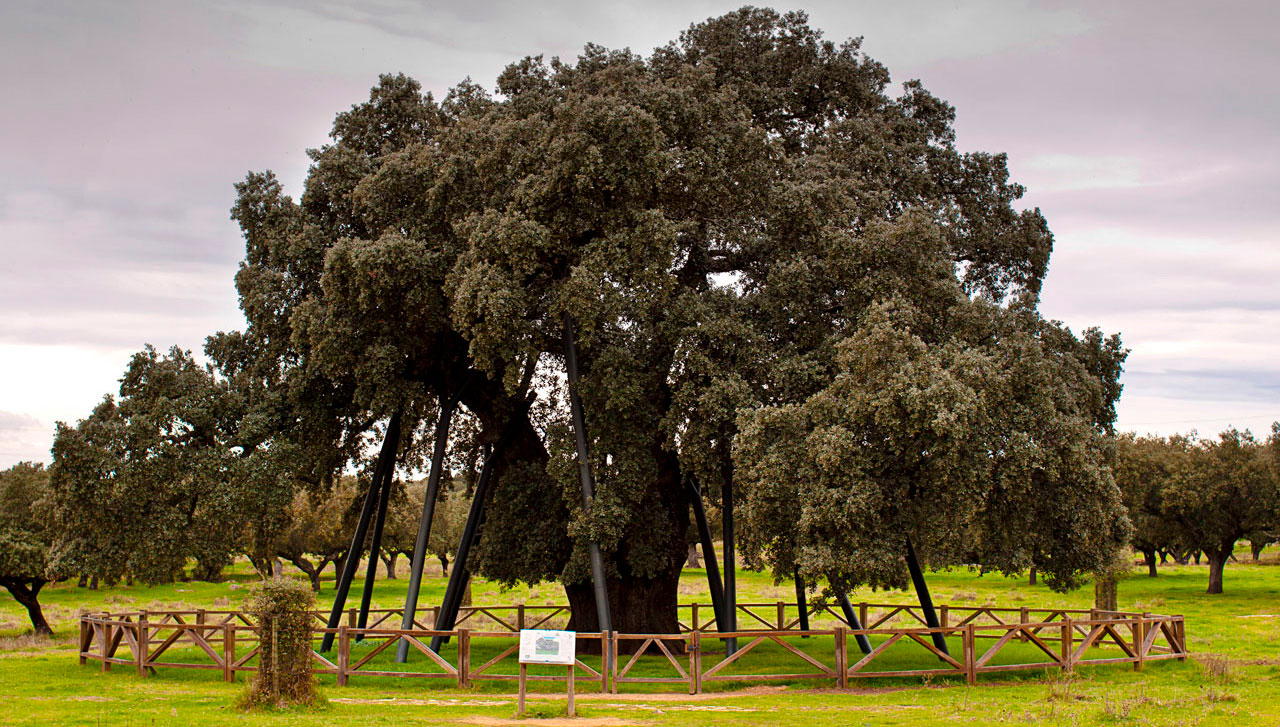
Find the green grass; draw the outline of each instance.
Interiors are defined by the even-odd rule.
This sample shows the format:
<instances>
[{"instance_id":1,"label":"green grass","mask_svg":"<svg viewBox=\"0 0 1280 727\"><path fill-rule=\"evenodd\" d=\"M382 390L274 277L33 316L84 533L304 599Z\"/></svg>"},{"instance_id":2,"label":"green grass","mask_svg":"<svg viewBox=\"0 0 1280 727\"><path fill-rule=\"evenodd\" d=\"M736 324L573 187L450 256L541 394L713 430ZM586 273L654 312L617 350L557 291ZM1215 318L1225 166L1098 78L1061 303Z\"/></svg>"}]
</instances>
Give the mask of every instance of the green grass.
<instances>
[{"instance_id":1,"label":"green grass","mask_svg":"<svg viewBox=\"0 0 1280 727\"><path fill-rule=\"evenodd\" d=\"M1141 674L1124 665L1081 667L1073 677L1054 670L983 675L974 689L955 678L853 680L848 692L831 691L829 681L777 682L740 692L741 683L706 683L700 699L680 695L672 685L625 685L626 695L590 695L600 687L580 682L579 716L604 718L618 724L772 725L803 720L807 725L1000 723L1041 724L1274 724L1280 721L1280 570L1273 555L1260 564L1229 564L1223 596L1205 596L1206 567L1167 567L1153 580L1138 569L1120 585L1121 608L1186 615L1190 661L1149 663ZM22 636L27 627L24 611L10 599L0 597L0 725L211 725L232 724L365 725L451 724L482 718L509 719L516 710L510 682L478 682L470 690L458 690L452 681L353 676L348 687L336 687L331 676L320 680L329 705L299 712L243 714L232 707L244 684L222 684L219 673L163 669L145 681L125 665L102 674L95 663L79 666L70 640L79 610L238 608L254 575L239 563L225 582L103 588L95 593L66 583L47 587L41 597L59 637L51 642ZM1064 595L1018 580L957 570L930 575L930 585L939 604L1089 608L1091 588ZM553 584L504 591L492 584L476 582L473 603L564 603L563 592ZM776 672L792 663L803 672L812 668L774 644L764 644L734 667L739 674ZM771 602L794 597L790 583L775 585L761 574L739 573L740 602ZM533 713L550 716L564 712L563 684L534 683ZM928 668L938 662L917 647L899 643L886 655L902 668ZM374 606L393 607L403 603L405 580L378 580ZM834 663L832 639L826 637L791 641L824 664ZM702 571L685 571L680 600L707 602ZM664 659L644 657L631 672L633 676L674 674ZM478 666L511 642L477 639L472 666ZM910 593L852 593L853 601L910 603ZM1036 657L1032 646L1012 643L993 664ZM428 578L420 603L439 603L445 580ZM394 669L390 649L375 659L371 668ZM197 657L194 649L174 648L173 658ZM422 669L426 657L413 653L408 668ZM320 604L332 597L332 582L326 581ZM372 644L356 645L355 654L366 653ZM514 673L515 664L503 664L500 673ZM760 611L768 619L774 615L773 607ZM442 651L453 662L453 645Z\"/></svg>"}]
</instances>

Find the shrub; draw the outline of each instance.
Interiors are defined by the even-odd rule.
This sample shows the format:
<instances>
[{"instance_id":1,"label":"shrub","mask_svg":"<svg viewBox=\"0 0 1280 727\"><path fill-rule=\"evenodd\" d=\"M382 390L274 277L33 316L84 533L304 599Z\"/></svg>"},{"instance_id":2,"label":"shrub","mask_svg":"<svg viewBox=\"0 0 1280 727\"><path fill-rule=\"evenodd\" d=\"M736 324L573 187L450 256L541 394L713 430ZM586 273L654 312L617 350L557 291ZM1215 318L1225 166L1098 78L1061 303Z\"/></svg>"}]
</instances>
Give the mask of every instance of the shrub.
<instances>
[{"instance_id":1,"label":"shrub","mask_svg":"<svg viewBox=\"0 0 1280 727\"><path fill-rule=\"evenodd\" d=\"M280 579L270 579L255 586L246 602L246 610L257 623L260 638L259 669L250 683L244 699L244 707L282 707L299 704L310 705L316 701L313 678L310 670L312 629L310 611L314 603L314 597L309 587L300 581Z\"/></svg>"}]
</instances>

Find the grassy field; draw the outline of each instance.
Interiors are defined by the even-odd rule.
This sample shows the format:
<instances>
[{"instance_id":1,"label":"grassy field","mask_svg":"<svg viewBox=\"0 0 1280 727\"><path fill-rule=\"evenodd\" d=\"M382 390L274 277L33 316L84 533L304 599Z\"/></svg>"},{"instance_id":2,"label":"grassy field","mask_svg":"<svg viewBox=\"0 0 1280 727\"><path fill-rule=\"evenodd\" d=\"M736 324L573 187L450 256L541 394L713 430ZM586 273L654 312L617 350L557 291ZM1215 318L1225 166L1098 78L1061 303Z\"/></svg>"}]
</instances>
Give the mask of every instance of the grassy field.
<instances>
[{"instance_id":1,"label":"grassy field","mask_svg":"<svg viewBox=\"0 0 1280 727\"><path fill-rule=\"evenodd\" d=\"M979 724L1280 724L1280 563L1270 554L1259 566L1245 562L1228 566L1223 596L1205 596L1207 567L1165 567L1153 580L1138 570L1121 584L1121 608L1186 615L1191 660L1153 663L1137 674L1124 665L1081 668L1075 676L1043 671L981 676L977 687L969 688L959 679L860 681L850 690L814 689L814 682L741 688L741 683L705 685L710 693L695 698L651 687L623 695L581 695L578 712L593 724L722 725L771 725L802 720L808 725ZM321 680L328 705L311 711L244 715L232 705L245 687L218 682L216 673L164 670L144 681L125 666L103 675L94 664L78 666L71 640L79 610L238 608L254 575L239 564L224 582L104 588L95 592L62 583L42 592L48 618L60 635L51 642L26 636L25 612L11 600L0 596L0 725L169 725L276 724L323 725L500 724L514 717L513 684L486 682L462 692L447 682L354 676L348 687L335 687L330 676ZM935 600L960 606L982 605L1089 608L1092 589L1059 595L1025 582L958 570L929 576ZM563 603L563 592L553 584L507 591L480 581L473 588L473 603ZM794 597L790 584L775 585L761 574L739 573L740 601L772 602ZM394 607L403 603L405 579L378 581L374 606ZM702 571L687 570L681 586L682 602L708 602ZM552 717L564 711L564 694L546 693L531 702L533 714ZM911 602L910 593L852 593L853 601ZM437 604L443 592L444 579L428 578L420 602ZM802 645L819 659L830 652L831 643L814 639ZM331 582L326 582L319 602L331 598ZM657 665L641 664L637 669L657 673Z\"/></svg>"}]
</instances>

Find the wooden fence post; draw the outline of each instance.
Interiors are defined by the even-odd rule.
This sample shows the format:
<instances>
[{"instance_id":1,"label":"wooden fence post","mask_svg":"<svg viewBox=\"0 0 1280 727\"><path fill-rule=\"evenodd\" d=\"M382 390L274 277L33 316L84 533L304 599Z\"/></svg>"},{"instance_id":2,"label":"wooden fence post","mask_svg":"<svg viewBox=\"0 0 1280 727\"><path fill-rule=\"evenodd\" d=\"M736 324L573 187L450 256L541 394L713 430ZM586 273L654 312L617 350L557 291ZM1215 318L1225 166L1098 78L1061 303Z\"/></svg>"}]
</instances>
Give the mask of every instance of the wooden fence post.
<instances>
[{"instance_id":1,"label":"wooden fence post","mask_svg":"<svg viewBox=\"0 0 1280 727\"><path fill-rule=\"evenodd\" d=\"M101 671L105 673L111 671L111 665L108 660L110 657L110 643L112 639L111 627L105 617L102 622L100 632L102 636L100 647L101 663Z\"/></svg>"},{"instance_id":2,"label":"wooden fence post","mask_svg":"<svg viewBox=\"0 0 1280 727\"><path fill-rule=\"evenodd\" d=\"M939 606L940 625L945 628L949 626L949 607L944 604Z\"/></svg>"},{"instance_id":3,"label":"wooden fence post","mask_svg":"<svg viewBox=\"0 0 1280 727\"><path fill-rule=\"evenodd\" d=\"M848 687L848 676L847 653L846 649L847 641L847 631L845 627L837 627L835 630L834 640L835 644L835 665L837 673L837 688L844 689Z\"/></svg>"},{"instance_id":4,"label":"wooden fence post","mask_svg":"<svg viewBox=\"0 0 1280 727\"><path fill-rule=\"evenodd\" d=\"M864 601L859 604L859 616L860 622L859 624L862 629L870 629L868 617L868 604Z\"/></svg>"},{"instance_id":5,"label":"wooden fence post","mask_svg":"<svg viewBox=\"0 0 1280 727\"><path fill-rule=\"evenodd\" d=\"M975 630L974 624L971 622L965 625L962 640L963 660L966 676L966 681L969 686L976 686L977 670L976 662L977 658L976 653Z\"/></svg>"},{"instance_id":6,"label":"wooden fence post","mask_svg":"<svg viewBox=\"0 0 1280 727\"><path fill-rule=\"evenodd\" d=\"M80 634L78 644L78 650L79 664L83 667L87 662L86 652L91 642L91 635L92 631L91 626L87 623L85 615L81 614L79 618L79 628Z\"/></svg>"},{"instance_id":7,"label":"wooden fence post","mask_svg":"<svg viewBox=\"0 0 1280 727\"><path fill-rule=\"evenodd\" d=\"M234 623L230 621L223 625L223 677L225 682L234 683L235 679L236 645L236 640L235 627Z\"/></svg>"},{"instance_id":8,"label":"wooden fence post","mask_svg":"<svg viewBox=\"0 0 1280 727\"><path fill-rule=\"evenodd\" d=\"M525 618L525 605L522 603L517 606L517 630L524 630L526 621Z\"/></svg>"},{"instance_id":9,"label":"wooden fence post","mask_svg":"<svg viewBox=\"0 0 1280 727\"><path fill-rule=\"evenodd\" d=\"M350 653L350 639L347 631L348 626L344 624L340 624L338 628L338 639L337 672L336 678L338 686L346 686L348 682L348 669Z\"/></svg>"},{"instance_id":10,"label":"wooden fence post","mask_svg":"<svg viewBox=\"0 0 1280 727\"><path fill-rule=\"evenodd\" d=\"M575 664L569 664L567 668L567 715L571 718L576 717L575 700Z\"/></svg>"},{"instance_id":11,"label":"wooden fence post","mask_svg":"<svg viewBox=\"0 0 1280 727\"><path fill-rule=\"evenodd\" d=\"M699 604L695 601L691 606L691 611L690 630L695 631L699 630Z\"/></svg>"},{"instance_id":12,"label":"wooden fence post","mask_svg":"<svg viewBox=\"0 0 1280 727\"><path fill-rule=\"evenodd\" d=\"M1187 651L1186 645L1185 622L1182 618L1178 618L1172 625L1172 630L1176 636L1178 643L1176 646L1178 653L1182 655L1176 659L1181 662L1185 662Z\"/></svg>"},{"instance_id":13,"label":"wooden fence post","mask_svg":"<svg viewBox=\"0 0 1280 727\"><path fill-rule=\"evenodd\" d=\"M149 648L149 631L147 615L144 611L143 613L139 615L135 632L135 638L137 654L137 670L139 677L147 677L147 659Z\"/></svg>"},{"instance_id":14,"label":"wooden fence post","mask_svg":"<svg viewBox=\"0 0 1280 727\"><path fill-rule=\"evenodd\" d=\"M457 629L458 669L458 684L459 688L465 688L469 686L470 682L469 676L470 666L470 636L469 629Z\"/></svg>"},{"instance_id":15,"label":"wooden fence post","mask_svg":"<svg viewBox=\"0 0 1280 727\"><path fill-rule=\"evenodd\" d=\"M1132 629L1135 655L1133 669L1140 672L1143 668L1146 656L1144 647L1145 639L1145 625L1142 615L1135 618Z\"/></svg>"},{"instance_id":16,"label":"wooden fence post","mask_svg":"<svg viewBox=\"0 0 1280 727\"><path fill-rule=\"evenodd\" d=\"M1074 627L1071 617L1064 614L1061 630L1061 637L1060 641L1062 666L1063 670L1069 673L1073 671L1072 646Z\"/></svg>"},{"instance_id":17,"label":"wooden fence post","mask_svg":"<svg viewBox=\"0 0 1280 727\"><path fill-rule=\"evenodd\" d=\"M701 646L701 630L694 630L690 635L688 645L690 652L690 694L701 694L702 651Z\"/></svg>"},{"instance_id":18,"label":"wooden fence post","mask_svg":"<svg viewBox=\"0 0 1280 727\"><path fill-rule=\"evenodd\" d=\"M779 601L776 603L777 619L777 629L780 631L785 629L785 611L786 605L783 601Z\"/></svg>"},{"instance_id":19,"label":"wooden fence post","mask_svg":"<svg viewBox=\"0 0 1280 727\"><path fill-rule=\"evenodd\" d=\"M1030 641L1027 633L1027 626L1029 623L1029 611L1028 607L1024 606L1020 608L1020 623L1022 628L1020 630L1020 640L1024 642Z\"/></svg>"},{"instance_id":20,"label":"wooden fence post","mask_svg":"<svg viewBox=\"0 0 1280 727\"><path fill-rule=\"evenodd\" d=\"M617 695L618 689L617 679L618 677L618 665L617 661L618 645L618 632L612 631L609 635L609 649L610 653L613 657L607 667L610 671L611 675L610 684L610 692Z\"/></svg>"}]
</instances>

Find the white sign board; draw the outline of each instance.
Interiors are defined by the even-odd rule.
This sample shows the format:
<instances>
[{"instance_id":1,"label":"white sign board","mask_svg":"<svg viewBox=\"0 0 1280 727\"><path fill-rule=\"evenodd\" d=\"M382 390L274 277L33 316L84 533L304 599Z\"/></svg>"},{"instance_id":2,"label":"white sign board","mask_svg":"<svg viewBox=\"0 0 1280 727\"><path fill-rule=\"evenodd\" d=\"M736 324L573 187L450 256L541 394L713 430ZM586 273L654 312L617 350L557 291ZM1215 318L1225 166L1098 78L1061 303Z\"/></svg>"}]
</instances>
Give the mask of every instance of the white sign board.
<instances>
[{"instance_id":1,"label":"white sign board","mask_svg":"<svg viewBox=\"0 0 1280 727\"><path fill-rule=\"evenodd\" d=\"M544 664L573 665L575 659L576 633L571 631L538 630L526 629L520 631L519 664Z\"/></svg>"}]
</instances>

